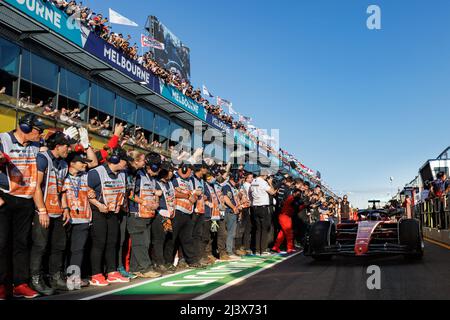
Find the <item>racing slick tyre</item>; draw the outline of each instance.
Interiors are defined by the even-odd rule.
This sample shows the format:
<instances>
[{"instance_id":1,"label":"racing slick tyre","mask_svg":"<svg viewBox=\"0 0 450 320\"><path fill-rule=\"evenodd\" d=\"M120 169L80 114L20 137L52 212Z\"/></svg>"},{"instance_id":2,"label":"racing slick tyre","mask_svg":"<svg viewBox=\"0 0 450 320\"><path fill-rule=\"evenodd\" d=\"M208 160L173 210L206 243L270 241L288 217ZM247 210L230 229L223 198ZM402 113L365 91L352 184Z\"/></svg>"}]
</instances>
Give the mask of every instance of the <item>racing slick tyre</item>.
<instances>
[{"instance_id":1,"label":"racing slick tyre","mask_svg":"<svg viewBox=\"0 0 450 320\"><path fill-rule=\"evenodd\" d=\"M332 259L332 255L324 255L320 254L326 252L326 247L336 243L335 225L327 221L320 221L311 226L309 237L309 249L311 253L312 258L318 261L326 261Z\"/></svg>"},{"instance_id":2,"label":"racing slick tyre","mask_svg":"<svg viewBox=\"0 0 450 320\"><path fill-rule=\"evenodd\" d=\"M421 259L423 256L423 247L422 238L420 230L420 225L418 221L414 219L405 219L400 221L399 230L399 234L400 244L407 246L408 253L404 254L406 259Z\"/></svg>"}]
</instances>

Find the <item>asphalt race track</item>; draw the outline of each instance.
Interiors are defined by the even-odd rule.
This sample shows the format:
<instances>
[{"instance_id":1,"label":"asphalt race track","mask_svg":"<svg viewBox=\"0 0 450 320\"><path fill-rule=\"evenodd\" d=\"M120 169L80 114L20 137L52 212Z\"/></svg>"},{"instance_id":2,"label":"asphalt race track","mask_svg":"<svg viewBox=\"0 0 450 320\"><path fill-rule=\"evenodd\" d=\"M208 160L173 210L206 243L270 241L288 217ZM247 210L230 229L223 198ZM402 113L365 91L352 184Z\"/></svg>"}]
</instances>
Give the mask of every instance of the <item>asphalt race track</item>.
<instances>
[{"instance_id":1,"label":"asphalt race track","mask_svg":"<svg viewBox=\"0 0 450 320\"><path fill-rule=\"evenodd\" d=\"M272 257L263 259L247 258L242 262L233 262L234 266L230 270L229 263L219 263L213 266L214 270L193 270L155 280L136 280L129 284L109 286L105 288L88 288L83 290L39 299L54 300L71 300L76 299L97 300L125 300L129 299L150 300L183 300L188 299L203 300L298 300L319 299L323 300L346 299L366 300L415 299L450 299L450 249L426 242L425 255L422 261L407 261L401 256L360 258L346 257L337 257L328 262L317 262L300 254L286 258ZM368 290L367 279L371 276L367 272L367 268L372 265L379 266L381 271L381 290ZM198 286L179 286L180 283L191 283L200 281ZM219 275L222 271L231 275Z\"/></svg>"}]
</instances>

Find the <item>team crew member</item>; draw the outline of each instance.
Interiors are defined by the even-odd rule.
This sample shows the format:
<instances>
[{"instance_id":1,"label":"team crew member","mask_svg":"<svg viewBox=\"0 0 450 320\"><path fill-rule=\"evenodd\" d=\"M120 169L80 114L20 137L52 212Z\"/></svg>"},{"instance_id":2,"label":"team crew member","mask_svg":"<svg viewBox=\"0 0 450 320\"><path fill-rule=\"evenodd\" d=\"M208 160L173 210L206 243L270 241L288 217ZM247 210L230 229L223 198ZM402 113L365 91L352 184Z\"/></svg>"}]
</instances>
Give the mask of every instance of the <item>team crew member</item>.
<instances>
[{"instance_id":1,"label":"team crew member","mask_svg":"<svg viewBox=\"0 0 450 320\"><path fill-rule=\"evenodd\" d=\"M199 267L200 265L196 259L192 235L193 229L193 224L192 217L194 209L194 205L197 197L201 195L200 191L194 191L193 183L191 179L192 170L190 164L182 164L178 169L175 176L172 180L175 191L175 216L173 220L173 241L176 245L177 241L178 241L182 249L186 263L191 267Z\"/></svg>"},{"instance_id":2,"label":"team crew member","mask_svg":"<svg viewBox=\"0 0 450 320\"><path fill-rule=\"evenodd\" d=\"M203 240L204 236L203 235L205 220L204 213L205 215L205 197L204 193L205 187L205 182L204 178L208 170L206 163L203 163L199 165L194 165L194 173L192 177L192 181L194 189L197 192L193 220L194 223L192 236L194 245L195 254L199 262L202 254L201 249L201 244Z\"/></svg>"},{"instance_id":3,"label":"team crew member","mask_svg":"<svg viewBox=\"0 0 450 320\"><path fill-rule=\"evenodd\" d=\"M69 210L63 208L61 201L63 182L68 172L68 166L64 159L68 156L70 145L77 142L66 137L63 132L56 132L47 139L46 144L49 151L41 152L36 157L38 173L37 182L38 187L35 189L34 200L37 211L34 217L32 229L32 245L30 257L31 287L42 295L50 295L54 294L54 290L67 290L65 278L63 271L63 258L66 245L66 238L67 236L65 226L69 223L70 215ZM51 288L47 287L43 279L42 261L47 249L49 246L49 271Z\"/></svg>"},{"instance_id":4,"label":"team crew member","mask_svg":"<svg viewBox=\"0 0 450 320\"><path fill-rule=\"evenodd\" d=\"M287 246L287 254L295 252L293 228L292 227L292 219L293 215L300 210L302 210L304 205L301 202L301 190L296 189L293 193L286 198L278 218L281 229L279 232L272 250L276 252L280 252L280 247L286 238Z\"/></svg>"},{"instance_id":5,"label":"team crew member","mask_svg":"<svg viewBox=\"0 0 450 320\"><path fill-rule=\"evenodd\" d=\"M239 175L235 172L230 176L229 181L224 183L222 188L222 192L224 196L224 201L226 205L225 220L227 231L227 237L226 244L227 254L232 258L237 258L234 253L234 242L236 233L236 229L238 217L242 208L240 204L238 199L239 193L238 189L239 185Z\"/></svg>"},{"instance_id":6,"label":"team crew member","mask_svg":"<svg viewBox=\"0 0 450 320\"><path fill-rule=\"evenodd\" d=\"M128 163L126 174L127 184L127 192L125 200L126 204L122 208L121 212L119 214L119 222L120 228L119 239L118 262L118 272L124 277L128 278L133 279L137 277L135 274L128 272L124 264L124 260L126 261L128 259L130 251L130 238L127 233L127 229L128 218L130 210L129 206L130 206L129 198L135 187L136 181L138 175L138 171L144 168L145 164L145 154L139 151L131 151L129 154L130 158L134 159Z\"/></svg>"},{"instance_id":7,"label":"team crew member","mask_svg":"<svg viewBox=\"0 0 450 320\"><path fill-rule=\"evenodd\" d=\"M161 195L159 198L159 205L156 217L152 223L152 230L153 260L156 272L165 273L173 273L175 269L172 264L173 258L172 256L174 247L174 243L169 239L172 237L173 229L173 220L175 216L175 191L174 186L171 180L173 169L169 162L164 162L161 167L161 170L159 174L159 180L156 184L156 190Z\"/></svg>"},{"instance_id":8,"label":"team crew member","mask_svg":"<svg viewBox=\"0 0 450 320\"><path fill-rule=\"evenodd\" d=\"M240 217L238 221L238 228L236 240L235 244L237 249L236 252L239 255L251 254L251 240L252 226L250 206L251 205L249 193L249 189L252 181L253 181L253 174L249 174L245 176L245 180L240 187L239 194L239 201L242 206Z\"/></svg>"},{"instance_id":9,"label":"team crew member","mask_svg":"<svg viewBox=\"0 0 450 320\"><path fill-rule=\"evenodd\" d=\"M116 283L129 282L129 278L124 277L117 271L117 249L119 234L119 225L118 214L124 204L126 193L126 179L124 171L127 166L127 161L132 161L124 149L116 148L112 152L107 159L105 164L93 169L88 172L88 184L91 190L90 195L90 200L92 212L92 222L91 233L92 241L91 258L92 276L90 284L96 286L105 286L111 283ZM103 274L103 258L104 259L107 278L106 280Z\"/></svg>"},{"instance_id":10,"label":"team crew member","mask_svg":"<svg viewBox=\"0 0 450 320\"><path fill-rule=\"evenodd\" d=\"M89 156L83 153L71 152L66 159L69 165L68 174L63 183L62 204L64 209L70 211L70 226L69 233L70 237L69 249L69 260L68 277L67 281L69 289L80 289L81 287L88 286L89 282L81 280L81 270L85 248L89 233L90 222L92 221L92 212L88 195L89 191L87 170L89 166L95 166L97 162L96 156L89 147Z\"/></svg>"},{"instance_id":11,"label":"team crew member","mask_svg":"<svg viewBox=\"0 0 450 320\"><path fill-rule=\"evenodd\" d=\"M271 185L267 182L268 174L267 170L263 169L260 174L252 183L250 190L250 194L252 201L252 205L254 213L255 223L255 229L256 237L255 241L256 245L256 252L260 254L268 254L267 250L268 246L268 239L271 228L271 216L269 207L270 203L269 195L275 195L276 192Z\"/></svg>"},{"instance_id":12,"label":"team crew member","mask_svg":"<svg viewBox=\"0 0 450 320\"><path fill-rule=\"evenodd\" d=\"M130 195L130 207L129 205L130 214L128 218L127 226L131 239L131 252L130 271L140 277L145 278L155 278L161 276L161 274L153 270L149 253L151 238L151 224L156 214L156 211L159 206L159 199L162 195L162 191L156 191L156 179L161 169L161 155L154 153L150 153L144 158L145 168L138 170L134 183L134 187Z\"/></svg>"},{"instance_id":13,"label":"team crew member","mask_svg":"<svg viewBox=\"0 0 450 320\"><path fill-rule=\"evenodd\" d=\"M39 151L39 143L40 135L45 128L42 120L31 114L27 114L20 119L18 128L13 131L0 134L0 170L0 299L6 299L7 294L5 285L7 280L8 269L12 264L12 282L14 286L13 295L17 297L33 298L40 295L28 286L29 276L29 251L28 244L34 212L34 203L32 199L37 186L37 170L36 157Z\"/></svg>"},{"instance_id":14,"label":"team crew member","mask_svg":"<svg viewBox=\"0 0 450 320\"><path fill-rule=\"evenodd\" d=\"M340 208L340 220L341 222L350 220L354 217L351 217L351 209L350 204L348 201L348 196L346 195L344 195L343 200L341 203Z\"/></svg>"}]
</instances>

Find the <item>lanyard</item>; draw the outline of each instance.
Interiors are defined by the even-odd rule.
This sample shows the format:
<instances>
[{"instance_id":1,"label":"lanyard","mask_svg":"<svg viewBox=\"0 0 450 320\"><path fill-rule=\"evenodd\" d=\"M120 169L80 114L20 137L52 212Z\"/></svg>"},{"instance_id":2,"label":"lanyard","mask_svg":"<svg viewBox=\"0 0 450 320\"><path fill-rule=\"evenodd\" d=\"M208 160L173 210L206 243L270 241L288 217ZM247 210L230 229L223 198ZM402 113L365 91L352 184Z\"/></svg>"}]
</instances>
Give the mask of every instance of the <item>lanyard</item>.
<instances>
[{"instance_id":1,"label":"lanyard","mask_svg":"<svg viewBox=\"0 0 450 320\"><path fill-rule=\"evenodd\" d=\"M68 177L71 185L75 195L76 200L77 199L79 199L79 193L81 189L81 177L76 177L77 179L77 187L75 184L70 174L69 173ZM77 204L76 212L78 215L79 213L79 209ZM78 202L76 202L77 203L78 205Z\"/></svg>"}]
</instances>

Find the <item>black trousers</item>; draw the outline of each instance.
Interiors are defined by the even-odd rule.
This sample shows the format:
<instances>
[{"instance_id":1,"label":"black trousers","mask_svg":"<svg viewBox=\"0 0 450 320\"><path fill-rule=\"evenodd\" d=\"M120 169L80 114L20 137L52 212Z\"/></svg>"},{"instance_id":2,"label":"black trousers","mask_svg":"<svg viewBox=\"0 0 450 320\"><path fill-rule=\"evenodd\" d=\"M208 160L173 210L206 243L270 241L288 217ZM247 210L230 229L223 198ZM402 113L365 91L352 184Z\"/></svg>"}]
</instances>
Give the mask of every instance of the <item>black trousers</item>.
<instances>
[{"instance_id":1,"label":"black trousers","mask_svg":"<svg viewBox=\"0 0 450 320\"><path fill-rule=\"evenodd\" d=\"M175 244L177 243L181 246L185 260L189 264L197 262L197 257L195 256L195 252L193 236L193 229L194 225L193 220L193 216L185 214L179 211L176 211L176 214L172 222L173 228L172 240Z\"/></svg>"},{"instance_id":2,"label":"black trousers","mask_svg":"<svg viewBox=\"0 0 450 320\"><path fill-rule=\"evenodd\" d=\"M114 213L100 213L96 208L92 207L92 219L91 234L92 242L91 257L92 275L100 274L104 272L109 273L117 270L117 248L119 236L119 226L118 215ZM105 263L105 267L103 264L103 259Z\"/></svg>"},{"instance_id":3,"label":"black trousers","mask_svg":"<svg viewBox=\"0 0 450 320\"><path fill-rule=\"evenodd\" d=\"M12 272L12 281L15 286L28 282L29 278L29 268L30 264L29 259L29 241L31 232L31 228L34 212L34 203L32 199L25 199L12 196L5 194L1 194L0 197L5 201L4 205L0 207L0 285L5 283L7 279L7 275Z\"/></svg>"},{"instance_id":4,"label":"black trousers","mask_svg":"<svg viewBox=\"0 0 450 320\"><path fill-rule=\"evenodd\" d=\"M171 261L166 261L165 254L165 245L168 240L172 237L171 233L165 231L163 227L163 222L164 220L162 216L158 214L154 219L151 226L152 251L152 255L154 264L159 266L171 263Z\"/></svg>"},{"instance_id":5,"label":"black trousers","mask_svg":"<svg viewBox=\"0 0 450 320\"><path fill-rule=\"evenodd\" d=\"M207 256L209 255L213 255L212 241L211 228L211 220L207 219L206 218L202 226L202 231L200 243L200 259L209 257Z\"/></svg>"},{"instance_id":6,"label":"black trousers","mask_svg":"<svg viewBox=\"0 0 450 320\"><path fill-rule=\"evenodd\" d=\"M119 222L119 226L118 255L118 267L124 267L124 259L125 261L124 252L124 248L128 248L128 244L129 236L127 233L127 216L128 214L124 212L120 212L118 218Z\"/></svg>"},{"instance_id":7,"label":"black trousers","mask_svg":"<svg viewBox=\"0 0 450 320\"><path fill-rule=\"evenodd\" d=\"M69 266L75 266L81 269L83 262L84 253L89 234L90 224L88 223L81 223L79 224L71 224L69 231L70 243L69 262Z\"/></svg>"},{"instance_id":8,"label":"black trousers","mask_svg":"<svg viewBox=\"0 0 450 320\"><path fill-rule=\"evenodd\" d=\"M193 216L193 220L194 224L192 233L194 252L195 255L197 260L201 259L202 253L201 251L202 247L202 242L204 226L206 220L204 215L200 215L194 214Z\"/></svg>"},{"instance_id":9,"label":"black trousers","mask_svg":"<svg viewBox=\"0 0 450 320\"><path fill-rule=\"evenodd\" d=\"M33 219L32 230L32 245L30 255L30 271L31 275L40 275L43 271L43 259L47 252L49 257L48 262L48 270L50 275L53 275L64 270L64 254L66 249L67 239L67 231L63 224L62 216L57 218L50 218L49 228L43 228L39 221L39 215L35 214Z\"/></svg>"},{"instance_id":10,"label":"black trousers","mask_svg":"<svg viewBox=\"0 0 450 320\"><path fill-rule=\"evenodd\" d=\"M256 252L261 253L267 250L269 238L271 230L271 218L270 209L267 207L254 207L255 231L255 235L256 239L255 240Z\"/></svg>"},{"instance_id":11,"label":"black trousers","mask_svg":"<svg viewBox=\"0 0 450 320\"><path fill-rule=\"evenodd\" d=\"M235 240L235 247L238 249L250 250L251 245L252 227L252 223L251 212L250 208L245 208L242 212L242 216L237 225L237 230L236 232L237 236Z\"/></svg>"},{"instance_id":12,"label":"black trousers","mask_svg":"<svg viewBox=\"0 0 450 320\"><path fill-rule=\"evenodd\" d=\"M131 239L131 248L130 271L133 272L142 272L144 273L150 270L152 262L151 261L149 252L151 240L151 231L152 219L144 219L137 217L132 213L127 220L127 230L130 235Z\"/></svg>"},{"instance_id":13,"label":"black trousers","mask_svg":"<svg viewBox=\"0 0 450 320\"><path fill-rule=\"evenodd\" d=\"M209 228L210 236L206 249L207 251L207 255L212 255L220 257L221 254L225 254L226 252L226 246L227 232L225 220L221 219L223 220L216 221L219 227L217 232L211 232L210 229ZM211 228L212 221L210 221L209 226Z\"/></svg>"}]
</instances>

